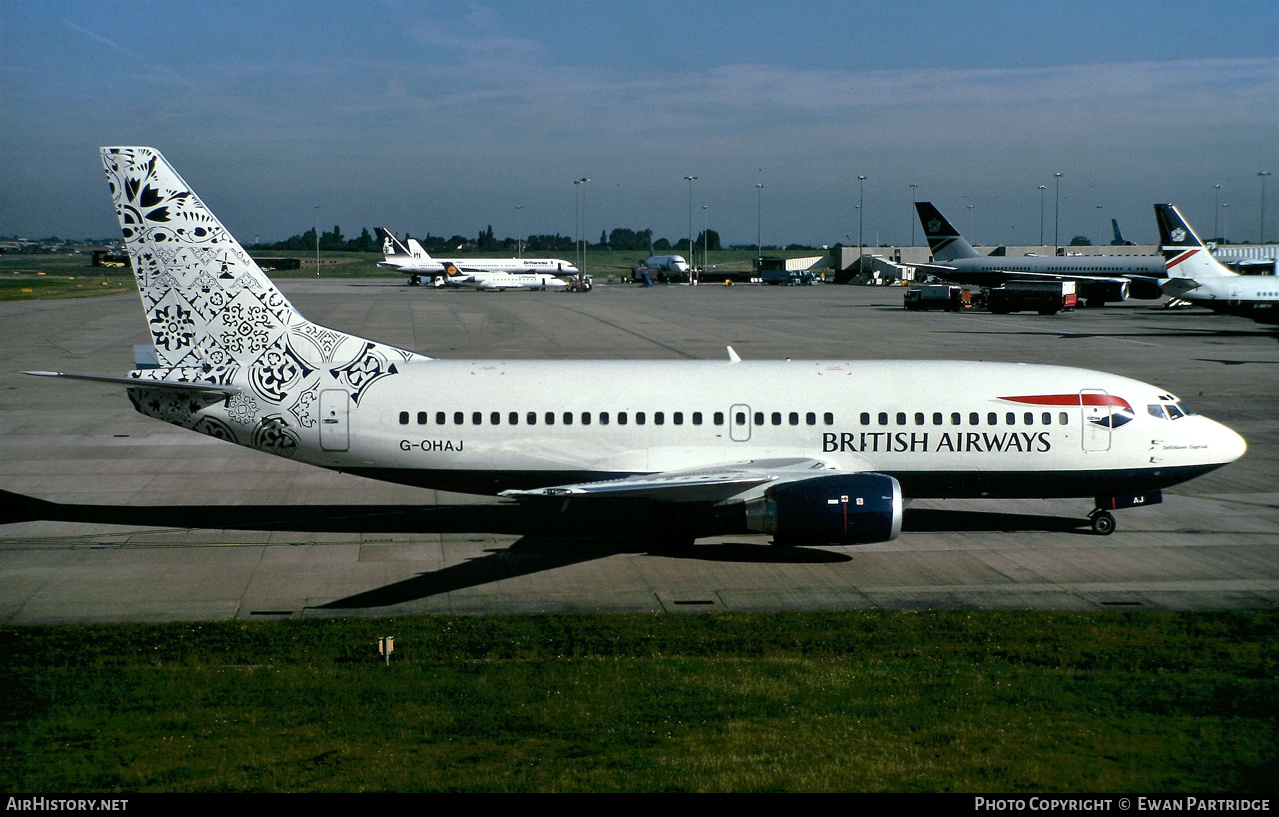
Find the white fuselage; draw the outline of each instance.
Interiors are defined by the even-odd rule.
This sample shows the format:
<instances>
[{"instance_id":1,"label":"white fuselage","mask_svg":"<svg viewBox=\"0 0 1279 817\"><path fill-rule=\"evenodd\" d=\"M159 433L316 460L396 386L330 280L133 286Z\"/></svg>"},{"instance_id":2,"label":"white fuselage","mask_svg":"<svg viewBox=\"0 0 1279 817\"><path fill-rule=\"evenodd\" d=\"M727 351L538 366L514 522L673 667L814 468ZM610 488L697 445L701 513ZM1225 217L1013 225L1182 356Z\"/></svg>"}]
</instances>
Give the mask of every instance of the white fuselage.
<instances>
[{"instance_id":1,"label":"white fuselage","mask_svg":"<svg viewBox=\"0 0 1279 817\"><path fill-rule=\"evenodd\" d=\"M1241 436L1202 416L1185 415L1175 399L1153 386L1114 375L1066 367L974 362L447 361L427 360L401 363L398 375L373 384L356 405L339 392L322 416L332 419L299 445L295 457L317 465L425 487L480 493L774 458L809 457L846 471L872 471L896 476L906 497L1020 497L1087 496L1150 490L1177 483L1236 459L1245 449Z\"/></svg>"}]
</instances>

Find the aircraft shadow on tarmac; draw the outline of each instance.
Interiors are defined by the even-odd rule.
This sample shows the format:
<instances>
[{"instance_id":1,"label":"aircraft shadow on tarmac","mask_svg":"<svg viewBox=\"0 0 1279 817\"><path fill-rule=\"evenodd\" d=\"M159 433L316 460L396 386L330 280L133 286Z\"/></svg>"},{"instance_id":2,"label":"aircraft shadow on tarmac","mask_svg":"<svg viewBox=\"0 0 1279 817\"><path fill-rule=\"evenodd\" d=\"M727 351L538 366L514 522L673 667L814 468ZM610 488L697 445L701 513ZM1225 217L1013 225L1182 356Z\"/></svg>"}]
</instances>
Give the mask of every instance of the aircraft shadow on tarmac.
<instances>
[{"instance_id":1,"label":"aircraft shadow on tarmac","mask_svg":"<svg viewBox=\"0 0 1279 817\"><path fill-rule=\"evenodd\" d=\"M51 521L191 529L375 533L479 533L521 536L509 547L487 551L487 555L317 606L335 610L393 606L454 591L621 554L644 553L691 560L732 563L818 564L850 561L846 552L817 548L781 547L759 542L724 541L694 546L665 546L662 535L671 515L647 509L626 514L611 506L600 512L565 515L557 503L531 507L514 503L424 507L399 505L119 506L57 503L0 490L0 524L36 521ZM903 532L997 532L1052 531L1087 534L1087 522L1080 518L979 511L907 508L903 520ZM685 524L714 524L714 520L685 520Z\"/></svg>"}]
</instances>

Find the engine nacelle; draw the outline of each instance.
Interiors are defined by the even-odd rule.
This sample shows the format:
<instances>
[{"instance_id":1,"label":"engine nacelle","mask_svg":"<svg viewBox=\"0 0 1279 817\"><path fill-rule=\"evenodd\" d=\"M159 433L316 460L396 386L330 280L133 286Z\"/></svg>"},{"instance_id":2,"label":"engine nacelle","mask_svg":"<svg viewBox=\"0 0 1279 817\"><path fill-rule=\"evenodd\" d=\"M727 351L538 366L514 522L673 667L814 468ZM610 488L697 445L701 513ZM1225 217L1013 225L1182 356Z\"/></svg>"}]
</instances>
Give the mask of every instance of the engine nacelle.
<instances>
[{"instance_id":1,"label":"engine nacelle","mask_svg":"<svg viewBox=\"0 0 1279 817\"><path fill-rule=\"evenodd\" d=\"M763 496L746 502L746 522L748 529L773 535L776 545L794 545L863 544L889 541L897 537L901 529L903 506L901 489L896 479L886 475L870 473L829 475L769 487Z\"/></svg>"},{"instance_id":2,"label":"engine nacelle","mask_svg":"<svg viewBox=\"0 0 1279 817\"><path fill-rule=\"evenodd\" d=\"M1127 300L1130 290L1130 282L1126 280L1122 281L1103 280L1094 282L1077 282L1077 288L1079 297L1087 301L1120 302Z\"/></svg>"}]
</instances>

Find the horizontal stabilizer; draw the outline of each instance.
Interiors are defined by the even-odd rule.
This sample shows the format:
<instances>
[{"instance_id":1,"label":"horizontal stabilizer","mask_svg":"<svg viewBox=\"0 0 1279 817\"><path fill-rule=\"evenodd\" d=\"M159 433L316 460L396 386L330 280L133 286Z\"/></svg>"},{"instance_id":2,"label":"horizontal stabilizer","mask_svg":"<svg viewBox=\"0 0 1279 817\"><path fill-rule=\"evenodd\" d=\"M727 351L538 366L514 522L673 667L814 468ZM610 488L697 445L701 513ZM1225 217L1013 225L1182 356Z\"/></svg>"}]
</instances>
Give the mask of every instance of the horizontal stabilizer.
<instances>
[{"instance_id":1,"label":"horizontal stabilizer","mask_svg":"<svg viewBox=\"0 0 1279 817\"><path fill-rule=\"evenodd\" d=\"M45 371L27 371L23 374L45 377L53 377L109 383L132 388L163 388L181 391L208 394L218 394L227 396L242 393L239 387L202 382L178 381L144 378L108 376Z\"/></svg>"}]
</instances>

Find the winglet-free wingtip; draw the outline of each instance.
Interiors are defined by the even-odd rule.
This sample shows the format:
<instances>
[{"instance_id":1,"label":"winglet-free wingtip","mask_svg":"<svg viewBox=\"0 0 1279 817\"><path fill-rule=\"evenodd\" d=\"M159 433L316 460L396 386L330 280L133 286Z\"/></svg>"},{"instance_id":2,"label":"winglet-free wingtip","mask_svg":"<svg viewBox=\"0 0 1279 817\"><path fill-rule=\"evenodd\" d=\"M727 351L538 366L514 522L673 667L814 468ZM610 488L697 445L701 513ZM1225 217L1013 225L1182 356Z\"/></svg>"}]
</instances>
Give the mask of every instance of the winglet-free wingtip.
<instances>
[{"instance_id":1,"label":"winglet-free wingtip","mask_svg":"<svg viewBox=\"0 0 1279 817\"><path fill-rule=\"evenodd\" d=\"M737 363L741 361L740 357L735 351L731 345L726 347L729 356L729 360L730 364Z\"/></svg>"}]
</instances>

